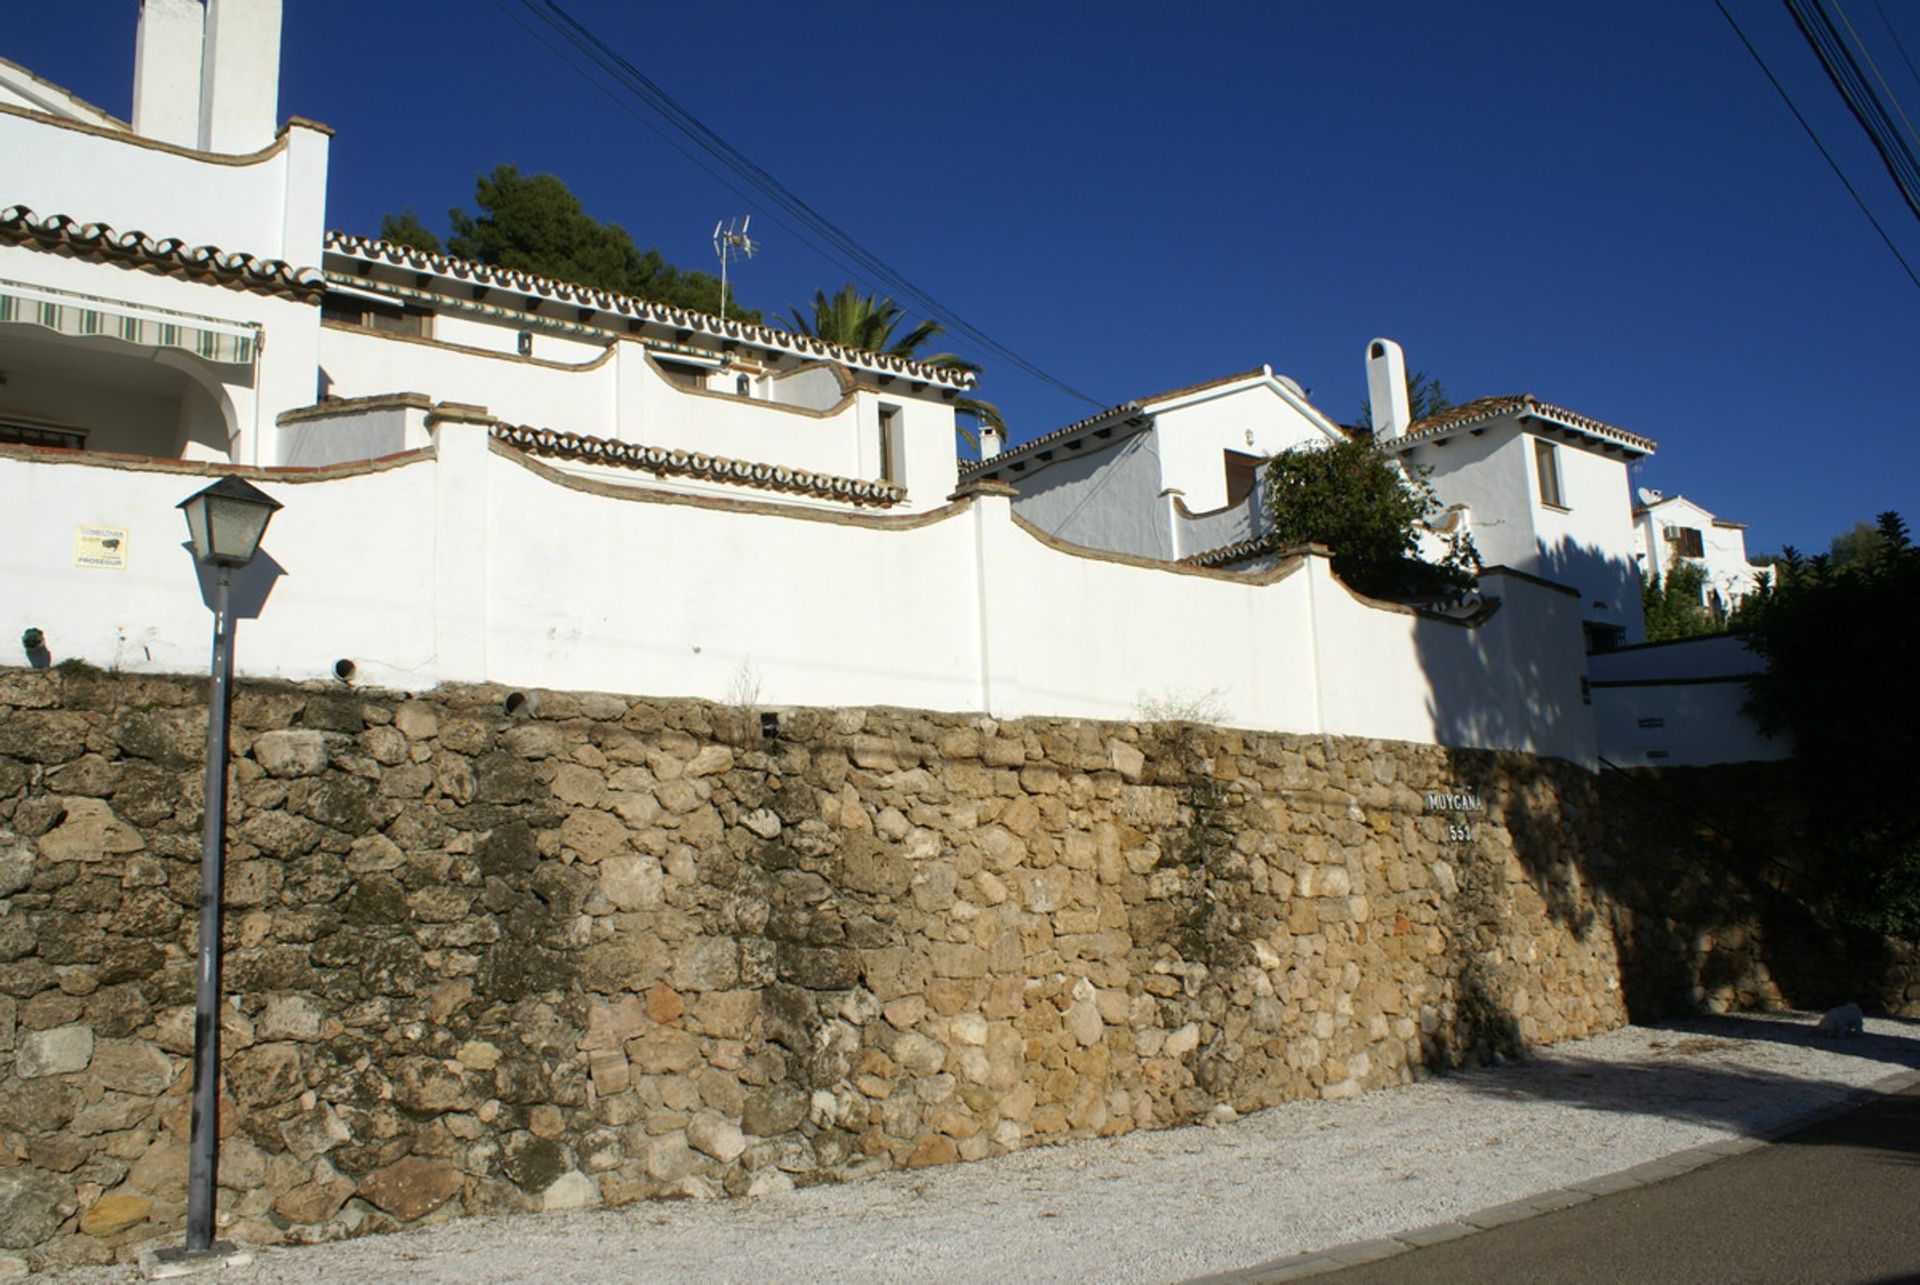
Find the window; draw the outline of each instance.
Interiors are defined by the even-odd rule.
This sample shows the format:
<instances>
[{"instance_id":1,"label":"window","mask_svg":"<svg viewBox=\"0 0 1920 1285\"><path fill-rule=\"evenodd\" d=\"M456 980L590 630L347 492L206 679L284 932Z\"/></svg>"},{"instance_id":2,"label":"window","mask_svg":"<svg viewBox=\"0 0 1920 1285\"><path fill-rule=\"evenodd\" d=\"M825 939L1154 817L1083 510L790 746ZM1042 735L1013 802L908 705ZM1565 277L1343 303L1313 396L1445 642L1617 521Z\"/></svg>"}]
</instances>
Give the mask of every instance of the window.
<instances>
[{"instance_id":1,"label":"window","mask_svg":"<svg viewBox=\"0 0 1920 1285\"><path fill-rule=\"evenodd\" d=\"M328 295L322 302L322 319L383 331L425 337L431 336L431 313L421 309L405 308L397 304L389 305L359 296Z\"/></svg>"},{"instance_id":2,"label":"window","mask_svg":"<svg viewBox=\"0 0 1920 1285\"><path fill-rule=\"evenodd\" d=\"M1613 650L1623 645L1625 637L1624 627L1600 622L1588 621L1583 623L1587 654L1594 654Z\"/></svg>"},{"instance_id":3,"label":"window","mask_svg":"<svg viewBox=\"0 0 1920 1285\"><path fill-rule=\"evenodd\" d=\"M79 450L85 448L85 432L54 427L45 425L0 419L0 443L58 447Z\"/></svg>"},{"instance_id":4,"label":"window","mask_svg":"<svg viewBox=\"0 0 1920 1285\"><path fill-rule=\"evenodd\" d=\"M1258 468L1266 462L1264 458L1227 449L1224 453L1224 461L1226 484L1226 505L1231 508L1240 505L1254 491L1257 481Z\"/></svg>"},{"instance_id":5,"label":"window","mask_svg":"<svg viewBox=\"0 0 1920 1285\"><path fill-rule=\"evenodd\" d=\"M879 407L879 481L898 483L903 472L902 447L899 431L900 411L898 407L884 404Z\"/></svg>"},{"instance_id":6,"label":"window","mask_svg":"<svg viewBox=\"0 0 1920 1285\"><path fill-rule=\"evenodd\" d=\"M656 357L657 367L669 382L684 389L703 391L707 388L708 368L694 364L678 362Z\"/></svg>"},{"instance_id":7,"label":"window","mask_svg":"<svg viewBox=\"0 0 1920 1285\"><path fill-rule=\"evenodd\" d=\"M1692 558L1700 558L1704 556L1702 531L1698 529L1674 526L1666 526L1663 530L1663 536L1675 552L1682 556Z\"/></svg>"},{"instance_id":8,"label":"window","mask_svg":"<svg viewBox=\"0 0 1920 1285\"><path fill-rule=\"evenodd\" d=\"M1565 508L1558 462L1558 449L1555 444L1543 441L1535 441L1535 460L1541 503L1554 508Z\"/></svg>"}]
</instances>

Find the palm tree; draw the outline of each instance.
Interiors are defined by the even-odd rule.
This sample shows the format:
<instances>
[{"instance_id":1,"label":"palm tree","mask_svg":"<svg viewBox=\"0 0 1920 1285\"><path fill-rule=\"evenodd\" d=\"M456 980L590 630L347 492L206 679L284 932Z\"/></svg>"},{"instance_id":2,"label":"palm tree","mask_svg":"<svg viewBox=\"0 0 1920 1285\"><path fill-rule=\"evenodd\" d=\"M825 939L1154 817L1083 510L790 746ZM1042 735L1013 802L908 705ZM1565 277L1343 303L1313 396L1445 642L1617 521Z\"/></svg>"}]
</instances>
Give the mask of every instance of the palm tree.
<instances>
[{"instance_id":1,"label":"palm tree","mask_svg":"<svg viewBox=\"0 0 1920 1285\"><path fill-rule=\"evenodd\" d=\"M893 332L906 318L906 312L890 298L859 294L852 283L847 283L830 298L817 289L807 312L791 309L789 319L795 331L839 346L908 359L930 367L978 374L980 365L949 352L923 355L918 351L945 328L935 320L924 320L896 339ZM996 405L979 399L959 396L954 402L955 410L971 416L980 424L1005 434L1005 423ZM977 449L978 437L964 429L959 430Z\"/></svg>"}]
</instances>

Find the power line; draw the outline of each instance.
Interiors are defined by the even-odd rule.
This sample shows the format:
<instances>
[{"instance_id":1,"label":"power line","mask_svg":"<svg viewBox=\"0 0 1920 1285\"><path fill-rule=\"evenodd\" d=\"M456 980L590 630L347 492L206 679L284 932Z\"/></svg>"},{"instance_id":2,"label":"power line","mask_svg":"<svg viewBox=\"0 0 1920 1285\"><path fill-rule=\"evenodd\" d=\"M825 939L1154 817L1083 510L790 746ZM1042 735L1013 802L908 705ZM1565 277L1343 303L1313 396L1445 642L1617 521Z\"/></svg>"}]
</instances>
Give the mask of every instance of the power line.
<instances>
[{"instance_id":1,"label":"power line","mask_svg":"<svg viewBox=\"0 0 1920 1285\"><path fill-rule=\"evenodd\" d=\"M1896 48L1916 83L1920 85L1920 74L1893 24L1878 0L1873 0L1876 12L1893 40Z\"/></svg>"},{"instance_id":2,"label":"power line","mask_svg":"<svg viewBox=\"0 0 1920 1285\"><path fill-rule=\"evenodd\" d=\"M1850 50L1818 0L1785 0L1785 5L1833 85L1881 159L1895 185L1916 218L1920 218L1920 166L1855 61Z\"/></svg>"},{"instance_id":3,"label":"power line","mask_svg":"<svg viewBox=\"0 0 1920 1285\"><path fill-rule=\"evenodd\" d=\"M1914 125L1899 102L1896 94L1878 67L1869 49L1854 27L1840 0L1834 0L1834 8L1841 18L1854 45L1866 60L1868 68L1872 71L1887 99L1906 127L1908 136L1920 143L1920 132L1916 132Z\"/></svg>"},{"instance_id":4,"label":"power line","mask_svg":"<svg viewBox=\"0 0 1920 1285\"><path fill-rule=\"evenodd\" d=\"M1915 286L1920 289L1920 277L1906 260L1850 181L1727 9L1722 0L1713 0L1723 17L1835 174Z\"/></svg>"},{"instance_id":5,"label":"power line","mask_svg":"<svg viewBox=\"0 0 1920 1285\"><path fill-rule=\"evenodd\" d=\"M968 321L879 257L739 151L554 0L518 0L526 10L694 146L775 205L767 214L796 236L811 243L830 258L950 326L954 332L1030 376L1094 406L1106 404L1052 375ZM724 186L747 199L732 182L721 179ZM696 161L711 176L715 170ZM669 139L684 156L687 150Z\"/></svg>"}]
</instances>

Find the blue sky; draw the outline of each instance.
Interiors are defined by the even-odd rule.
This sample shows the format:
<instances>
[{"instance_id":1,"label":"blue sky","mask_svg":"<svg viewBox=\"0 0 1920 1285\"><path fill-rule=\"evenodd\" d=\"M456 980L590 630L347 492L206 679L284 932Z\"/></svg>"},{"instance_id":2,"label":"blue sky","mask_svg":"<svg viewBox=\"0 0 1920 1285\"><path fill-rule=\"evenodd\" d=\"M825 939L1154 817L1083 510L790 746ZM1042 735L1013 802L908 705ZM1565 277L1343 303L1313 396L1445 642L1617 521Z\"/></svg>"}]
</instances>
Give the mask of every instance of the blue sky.
<instances>
[{"instance_id":1,"label":"blue sky","mask_svg":"<svg viewBox=\"0 0 1920 1285\"><path fill-rule=\"evenodd\" d=\"M1657 439L1662 449L1634 479L1749 523L1749 550L1816 549L1857 520L1897 507L1920 526L1920 296L1710 2L1185 5L981 3L958 6L707 5L563 0L569 10L739 149L913 281L1030 361L1105 404L1267 363L1299 380L1336 419L1357 414L1365 341L1388 335L1456 398L1524 391ZM485 0L288 0L280 109L333 125L330 225L371 234L384 211L413 205L433 227L471 199L475 174L503 162L562 176L596 216L618 222L681 266L711 270L715 219L751 212L764 252L736 275L740 298L774 316L851 274L716 181ZM73 0L62 6L9 6L0 53L121 115L128 111L136 0ZM1778 3L1729 0L1729 7L1917 270L1920 230ZM1080 417L1092 407L989 359L981 391L1005 409L1017 441ZM1920 90L1869 0L1845 0L1902 106L1920 121ZM1920 7L1883 0L1909 52L1920 57Z\"/></svg>"}]
</instances>

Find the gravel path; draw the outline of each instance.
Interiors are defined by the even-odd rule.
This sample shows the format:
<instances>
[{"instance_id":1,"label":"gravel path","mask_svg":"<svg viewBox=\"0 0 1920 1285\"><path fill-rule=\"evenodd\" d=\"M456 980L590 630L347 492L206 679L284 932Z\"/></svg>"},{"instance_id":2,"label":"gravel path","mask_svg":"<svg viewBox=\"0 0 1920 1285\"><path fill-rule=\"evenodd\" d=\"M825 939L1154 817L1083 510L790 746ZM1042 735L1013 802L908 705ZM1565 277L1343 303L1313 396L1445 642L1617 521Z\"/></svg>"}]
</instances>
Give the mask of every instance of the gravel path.
<instances>
[{"instance_id":1,"label":"gravel path","mask_svg":"<svg viewBox=\"0 0 1920 1285\"><path fill-rule=\"evenodd\" d=\"M1293 1103L1212 1128L1193 1127L1036 1149L1005 1157L739 1201L651 1203L569 1215L458 1218L424 1229L320 1246L260 1251L251 1265L218 1278L306 1285L398 1279L417 1281L884 1281L953 1279L1171 1281L1410 1230L1608 1174L1699 1145L1772 1133L1920 1061L1920 1021L1869 1020L1865 1037L1832 1042L1811 1036L1812 1014L1697 1019L1660 1027L1633 1027L1540 1051L1528 1062L1456 1074L1343 1102ZM131 1267L67 1273L65 1281L131 1280Z\"/></svg>"}]
</instances>

